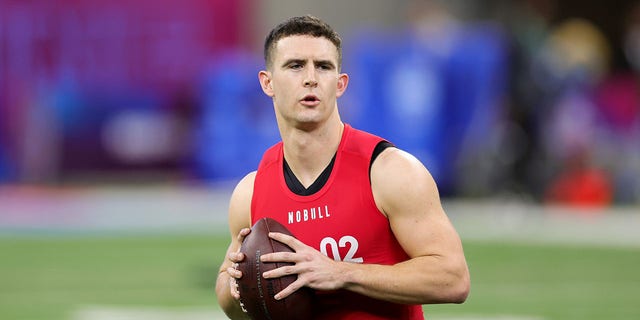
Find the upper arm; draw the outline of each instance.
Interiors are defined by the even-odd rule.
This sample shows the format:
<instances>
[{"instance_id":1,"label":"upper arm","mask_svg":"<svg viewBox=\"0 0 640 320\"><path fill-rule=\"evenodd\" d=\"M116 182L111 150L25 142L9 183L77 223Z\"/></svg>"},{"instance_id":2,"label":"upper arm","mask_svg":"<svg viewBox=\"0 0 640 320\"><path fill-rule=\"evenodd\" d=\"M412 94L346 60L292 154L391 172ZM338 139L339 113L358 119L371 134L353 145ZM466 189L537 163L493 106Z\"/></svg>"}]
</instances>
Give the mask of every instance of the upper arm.
<instances>
[{"instance_id":1,"label":"upper arm","mask_svg":"<svg viewBox=\"0 0 640 320\"><path fill-rule=\"evenodd\" d=\"M396 148L388 148L380 154L373 164L371 170L371 179L372 189L377 206L388 218L393 232L400 244L410 257L427 256L444 256L464 259L461 242L457 233L443 210L435 181L428 171L420 161L408 153Z\"/></svg>"},{"instance_id":2,"label":"upper arm","mask_svg":"<svg viewBox=\"0 0 640 320\"><path fill-rule=\"evenodd\" d=\"M251 202L253 194L253 188L256 172L254 171L245 176L238 184L235 188L230 198L228 216L228 221L231 240L227 253L234 252L238 250L241 244L237 236L241 229L251 227ZM230 261L227 258L221 266L220 271L223 271L230 266Z\"/></svg>"}]
</instances>

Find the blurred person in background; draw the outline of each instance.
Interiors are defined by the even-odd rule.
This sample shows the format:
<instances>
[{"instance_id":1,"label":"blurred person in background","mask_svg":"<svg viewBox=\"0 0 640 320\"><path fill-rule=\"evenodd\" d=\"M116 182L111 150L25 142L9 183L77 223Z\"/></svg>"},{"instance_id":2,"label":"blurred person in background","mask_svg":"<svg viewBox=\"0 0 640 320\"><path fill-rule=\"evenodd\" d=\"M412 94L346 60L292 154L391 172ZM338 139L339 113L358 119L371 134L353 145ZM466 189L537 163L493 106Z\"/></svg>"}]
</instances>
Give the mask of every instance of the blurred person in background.
<instances>
[{"instance_id":1,"label":"blurred person in background","mask_svg":"<svg viewBox=\"0 0 640 320\"><path fill-rule=\"evenodd\" d=\"M601 134L600 126L601 122L594 96L598 86L609 71L611 49L605 36L597 26L585 19L570 18L563 21L553 28L544 44L541 58L543 65L549 72L550 79L555 83L557 92L553 96L548 112L544 115L546 130L541 131L544 151L551 161L548 169L549 178L545 195L547 202L582 206L586 205L605 206L610 204L613 192L610 172L606 170L596 157L599 146L598 141Z\"/></svg>"},{"instance_id":2,"label":"blurred person in background","mask_svg":"<svg viewBox=\"0 0 640 320\"><path fill-rule=\"evenodd\" d=\"M499 151L505 158L513 160L508 165L503 188L524 198L541 199L546 183L539 172L543 165L541 133L544 129L542 116L546 113L546 107L554 89L547 80L547 69L538 67L537 58L552 27L552 22L557 14L557 2L553 0L526 0L524 1L509 1L498 7L495 20L500 21L509 39L508 86L505 99L505 127L509 129L504 142Z\"/></svg>"},{"instance_id":3,"label":"blurred person in background","mask_svg":"<svg viewBox=\"0 0 640 320\"><path fill-rule=\"evenodd\" d=\"M555 176L546 193L546 199L547 203L560 204L585 207L603 207L611 204L613 197L613 193L609 174L604 170L590 163L589 150L576 148L570 155L567 155L563 162L563 167L559 174Z\"/></svg>"},{"instance_id":4,"label":"blurred person in background","mask_svg":"<svg viewBox=\"0 0 640 320\"><path fill-rule=\"evenodd\" d=\"M615 190L614 201L618 203L640 203L640 130L640 2L633 2L628 9L626 17L621 20L623 29L621 47L627 65L608 74L598 86L595 96L595 100L600 121L600 134L598 138L598 149L595 156L611 174Z\"/></svg>"},{"instance_id":5,"label":"blurred person in background","mask_svg":"<svg viewBox=\"0 0 640 320\"><path fill-rule=\"evenodd\" d=\"M259 72L260 85L265 94L272 98L282 141L266 151L258 169L241 180L231 196L229 212L229 225L232 238L217 280L216 291L220 305L228 316L234 319L246 318L239 303L240 298L235 280L243 275L233 266L244 259L239 248L251 225L262 217L269 216L286 226L298 239L277 233L270 236L294 249L295 253L262 255L264 262L291 262L295 264L263 274L268 279L290 274L297 274L298 280L274 297L281 300L305 285L317 291L317 319L424 319L421 304L438 303L462 303L469 293L470 279L460 239L441 206L436 184L427 170L416 158L378 137L356 129L342 122L338 111L337 100L347 88L349 76L341 72L341 39L325 22L311 16L290 18L272 30L265 43L266 70ZM293 213L318 207L318 216L300 217ZM337 243L348 243L346 249Z\"/></svg>"}]
</instances>

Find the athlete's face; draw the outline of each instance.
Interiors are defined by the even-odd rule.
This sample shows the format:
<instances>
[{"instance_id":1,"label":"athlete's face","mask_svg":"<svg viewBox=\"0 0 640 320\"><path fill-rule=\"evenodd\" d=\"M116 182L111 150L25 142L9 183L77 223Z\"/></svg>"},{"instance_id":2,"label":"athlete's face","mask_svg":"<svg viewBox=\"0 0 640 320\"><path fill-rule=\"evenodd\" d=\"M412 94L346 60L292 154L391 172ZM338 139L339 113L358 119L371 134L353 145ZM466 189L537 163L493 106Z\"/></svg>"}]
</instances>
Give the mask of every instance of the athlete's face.
<instances>
[{"instance_id":1,"label":"athlete's face","mask_svg":"<svg viewBox=\"0 0 640 320\"><path fill-rule=\"evenodd\" d=\"M337 98L343 94L348 84L348 75L340 74L338 68L338 54L337 49L332 42L325 38L299 35L282 38L276 43L270 68L266 71L261 71L259 75L262 89L268 96L272 97L277 117L279 122L283 121L292 127L304 127L319 123L329 118L332 113L337 111Z\"/></svg>"}]
</instances>

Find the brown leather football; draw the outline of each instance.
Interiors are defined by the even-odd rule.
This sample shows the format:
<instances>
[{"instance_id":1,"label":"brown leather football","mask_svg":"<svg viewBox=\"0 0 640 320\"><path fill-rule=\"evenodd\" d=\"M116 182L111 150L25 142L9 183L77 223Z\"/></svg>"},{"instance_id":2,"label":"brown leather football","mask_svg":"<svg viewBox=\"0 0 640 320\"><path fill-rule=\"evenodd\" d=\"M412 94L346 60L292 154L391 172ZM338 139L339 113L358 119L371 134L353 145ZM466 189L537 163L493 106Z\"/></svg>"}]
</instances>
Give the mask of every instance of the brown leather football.
<instances>
[{"instance_id":1,"label":"brown leather football","mask_svg":"<svg viewBox=\"0 0 640 320\"><path fill-rule=\"evenodd\" d=\"M245 259L237 266L243 275L237 282L240 295L240 301L251 318L255 320L294 320L311 319L313 314L313 291L307 287L303 287L284 299L275 301L274 295L282 290L297 279L297 275L290 275L272 279L266 279L261 275L267 271L272 270L292 263L264 263L260 261L260 255L276 252L294 252L291 248L284 244L268 237L269 232L277 232L292 235L287 228L272 218L262 218L253 225L250 232L245 238L239 251L245 254Z\"/></svg>"}]
</instances>

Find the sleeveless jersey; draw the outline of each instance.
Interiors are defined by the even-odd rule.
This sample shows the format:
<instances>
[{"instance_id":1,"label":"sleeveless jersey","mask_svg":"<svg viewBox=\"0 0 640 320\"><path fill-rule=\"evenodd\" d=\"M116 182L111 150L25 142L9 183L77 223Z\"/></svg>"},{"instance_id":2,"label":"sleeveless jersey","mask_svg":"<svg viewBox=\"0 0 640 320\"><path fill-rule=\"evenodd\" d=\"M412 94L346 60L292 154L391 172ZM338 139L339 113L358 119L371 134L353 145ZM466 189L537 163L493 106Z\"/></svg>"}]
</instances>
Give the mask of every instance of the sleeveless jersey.
<instances>
[{"instance_id":1,"label":"sleeveless jersey","mask_svg":"<svg viewBox=\"0 0 640 320\"><path fill-rule=\"evenodd\" d=\"M255 180L251 209L252 224L264 217L271 217L286 226L296 238L335 260L357 263L391 265L405 260L409 258L397 241L390 228L388 220L378 209L375 203L371 189L369 173L370 163L374 148L383 139L351 127L345 123L343 135L337 151L333 169L325 185L313 195L301 196L290 191L285 182L283 164L283 146L281 141L266 151L260 163ZM316 319L424 319L421 306L397 304L374 299L344 290L335 291L318 291L316 295L317 300Z\"/></svg>"}]
</instances>

